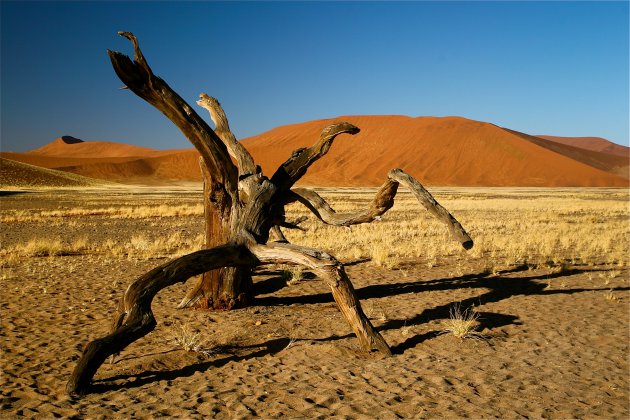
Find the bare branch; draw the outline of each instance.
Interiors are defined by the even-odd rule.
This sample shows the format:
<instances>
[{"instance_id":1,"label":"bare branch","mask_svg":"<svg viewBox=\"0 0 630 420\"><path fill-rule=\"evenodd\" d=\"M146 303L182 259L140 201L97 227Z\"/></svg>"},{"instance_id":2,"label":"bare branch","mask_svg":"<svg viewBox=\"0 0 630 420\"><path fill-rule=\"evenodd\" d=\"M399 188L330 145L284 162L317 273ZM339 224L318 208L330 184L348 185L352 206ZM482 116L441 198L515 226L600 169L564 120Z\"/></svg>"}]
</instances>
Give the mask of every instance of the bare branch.
<instances>
[{"instance_id":1,"label":"bare branch","mask_svg":"<svg viewBox=\"0 0 630 420\"><path fill-rule=\"evenodd\" d=\"M298 201L303 204L308 208L323 222L330 225L341 226L347 226L372 222L389 210L393 205L398 186L398 182L388 180L381 187L367 209L365 211L346 214L338 214L318 193L311 189L299 188L292 189L288 195L290 201Z\"/></svg>"},{"instance_id":2,"label":"bare branch","mask_svg":"<svg viewBox=\"0 0 630 420\"><path fill-rule=\"evenodd\" d=\"M131 32L119 32L120 35L130 40L134 47L134 61L124 54L108 50L109 57L116 73L124 84L137 95L158 109L174 123L191 142L199 152L216 182L224 184L230 193L235 193L237 189L237 170L230 158L226 147L210 127L176 92L171 89L165 81L154 75L141 51L136 37Z\"/></svg>"},{"instance_id":3,"label":"bare branch","mask_svg":"<svg viewBox=\"0 0 630 420\"><path fill-rule=\"evenodd\" d=\"M400 169L393 169L388 174L389 179L381 187L366 211L346 214L339 214L317 193L313 190L302 188L295 188L286 193L286 203L297 201L303 204L324 223L337 226L347 226L372 222L384 214L393 206L399 183L409 188L418 200L431 214L447 225L448 229L455 239L459 241L466 250L473 247L473 241L458 221L443 207L433 197L418 181Z\"/></svg>"},{"instance_id":4,"label":"bare branch","mask_svg":"<svg viewBox=\"0 0 630 420\"><path fill-rule=\"evenodd\" d=\"M255 162L250 154L241 143L239 143L230 129L227 117L218 100L202 92L197 104L208 110L215 125L215 132L227 147L229 153L237 162L240 172L241 177L249 174L253 174L257 172Z\"/></svg>"},{"instance_id":5,"label":"bare branch","mask_svg":"<svg viewBox=\"0 0 630 420\"><path fill-rule=\"evenodd\" d=\"M363 311L352 284L345 271L343 265L330 255L320 250L281 243L270 243L266 245L253 245L248 248L263 263L290 263L302 265L314 271L327 281L332 290L333 296L340 310L352 328L363 348L367 351L377 350L388 356L392 355L390 348L380 334L376 331Z\"/></svg>"},{"instance_id":6,"label":"bare branch","mask_svg":"<svg viewBox=\"0 0 630 420\"><path fill-rule=\"evenodd\" d=\"M270 236L274 238L272 242L288 243L288 241L284 235L282 231L278 225L274 225L271 229L270 234Z\"/></svg>"},{"instance_id":7,"label":"bare branch","mask_svg":"<svg viewBox=\"0 0 630 420\"><path fill-rule=\"evenodd\" d=\"M441 206L429 192L414 178L400 169L393 169L389 171L388 176L390 179L398 182L411 190L414 195L423 206L435 217L446 225L454 239L460 242L466 250L473 248L473 241L461 225L445 208Z\"/></svg>"},{"instance_id":8,"label":"bare branch","mask_svg":"<svg viewBox=\"0 0 630 420\"><path fill-rule=\"evenodd\" d=\"M337 135L345 133L354 135L360 131L355 125L345 122L330 125L324 128L321 133L318 142L309 148L303 148L295 150L289 159L278 168L270 180L278 187L280 191L287 190L301 178L312 164L327 153Z\"/></svg>"},{"instance_id":9,"label":"bare branch","mask_svg":"<svg viewBox=\"0 0 630 420\"><path fill-rule=\"evenodd\" d=\"M308 219L308 217L304 216L302 216L292 221L285 221L281 222L279 226L284 228L298 230L305 231L307 230L299 226L302 222Z\"/></svg>"},{"instance_id":10,"label":"bare branch","mask_svg":"<svg viewBox=\"0 0 630 420\"><path fill-rule=\"evenodd\" d=\"M233 245L226 245L210 249L195 252L170 261L150 271L133 282L126 290L119 311L114 318L116 330L108 335L90 342L86 347L66 386L68 394L75 396L85 393L96 371L110 355L116 354L133 342L144 336L153 330L157 324L151 309L151 303L154 297L160 290L177 283L184 282L191 277L219 267L254 266L259 261L249 252L245 246Z\"/></svg>"}]
</instances>

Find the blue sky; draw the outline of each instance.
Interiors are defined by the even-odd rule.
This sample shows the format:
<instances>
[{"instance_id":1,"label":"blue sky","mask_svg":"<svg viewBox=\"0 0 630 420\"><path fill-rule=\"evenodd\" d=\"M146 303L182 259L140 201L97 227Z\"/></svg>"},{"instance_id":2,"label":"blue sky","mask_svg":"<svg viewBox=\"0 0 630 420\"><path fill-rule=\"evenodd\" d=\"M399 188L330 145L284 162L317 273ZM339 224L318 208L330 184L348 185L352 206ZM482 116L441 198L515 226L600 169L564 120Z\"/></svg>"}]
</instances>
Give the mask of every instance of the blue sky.
<instances>
[{"instance_id":1,"label":"blue sky","mask_svg":"<svg viewBox=\"0 0 630 420\"><path fill-rule=\"evenodd\" d=\"M117 89L122 85L113 72L105 50L110 49L132 54L129 42L115 34L120 30L134 31L153 70L192 105L201 91L217 97L226 109L233 131L241 139L281 125L342 115L384 114L449 116L454 115L489 122L527 133L572 136L600 136L621 144L629 144L629 2L237 2L9 2L1 1L1 150L26 151L40 146L64 134L84 139L126 142L161 149L191 147L185 138L164 116L129 91ZM206 112L200 108L200 115L208 120Z\"/></svg>"}]
</instances>

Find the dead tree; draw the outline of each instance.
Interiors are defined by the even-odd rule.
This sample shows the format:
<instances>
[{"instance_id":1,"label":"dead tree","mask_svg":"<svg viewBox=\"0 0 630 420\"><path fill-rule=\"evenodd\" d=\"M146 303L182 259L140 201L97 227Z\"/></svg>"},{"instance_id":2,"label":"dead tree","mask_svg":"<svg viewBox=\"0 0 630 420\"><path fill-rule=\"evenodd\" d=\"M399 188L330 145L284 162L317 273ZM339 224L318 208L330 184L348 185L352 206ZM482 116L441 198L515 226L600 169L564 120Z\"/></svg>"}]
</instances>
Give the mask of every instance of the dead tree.
<instances>
[{"instance_id":1,"label":"dead tree","mask_svg":"<svg viewBox=\"0 0 630 420\"><path fill-rule=\"evenodd\" d=\"M426 209L444 223L465 249L472 248L473 241L453 216L445 209L412 177L399 169L392 170L367 209L353 214L337 214L324 199L311 189L292 188L314 162L326 154L338 134L357 134L360 129L344 121L324 127L313 147L297 149L268 179L249 153L235 138L231 131L225 114L217 100L202 93L197 103L208 110L215 125L215 131L175 92L160 78L154 75L139 47L136 37L128 32L119 32L134 44L134 60L118 52L108 51L114 70L127 88L162 112L175 124L199 151L204 181L204 197L207 243L208 248L172 260L154 269L132 282L125 292L113 318L111 333L87 344L67 384L67 392L74 396L85 394L97 370L107 358L152 331L157 324L151 309L152 300L160 290L198 275L214 271L195 286L179 306L186 306L204 296L212 307L232 308L245 305L250 301L252 285L251 270L258 265L285 263L305 266L327 281L337 305L366 351L378 351L391 356L390 348L365 315L343 265L332 256L320 250L302 247L281 241L269 242L270 232L283 239L280 227L295 227L295 223L286 222L284 208L288 203L300 202L324 223L340 226L368 223L378 218L391 208L399 185L409 188Z\"/></svg>"}]
</instances>

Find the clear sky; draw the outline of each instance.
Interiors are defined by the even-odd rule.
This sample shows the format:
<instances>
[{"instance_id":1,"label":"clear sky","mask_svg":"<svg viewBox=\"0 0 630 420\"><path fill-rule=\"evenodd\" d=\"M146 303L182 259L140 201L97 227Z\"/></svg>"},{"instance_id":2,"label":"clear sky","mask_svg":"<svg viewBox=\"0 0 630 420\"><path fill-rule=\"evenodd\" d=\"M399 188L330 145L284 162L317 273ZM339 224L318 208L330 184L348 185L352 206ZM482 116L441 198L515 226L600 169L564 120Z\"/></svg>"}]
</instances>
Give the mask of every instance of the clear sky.
<instances>
[{"instance_id":1,"label":"clear sky","mask_svg":"<svg viewBox=\"0 0 630 420\"><path fill-rule=\"evenodd\" d=\"M104 140L124 142L162 149L191 147L185 138L164 116L122 86L111 67L106 48L133 54L128 41L115 35L118 30L134 31L154 71L192 105L201 91L217 97L225 108L236 136L243 139L281 125L344 115L384 114L449 116L454 115L489 122L527 133L569 136L600 136L621 144L629 144L629 2L249 2L15 2L1 1L1 150L26 151L40 146L64 134L87 140ZM205 110L199 108L200 115L210 121Z\"/></svg>"}]
</instances>

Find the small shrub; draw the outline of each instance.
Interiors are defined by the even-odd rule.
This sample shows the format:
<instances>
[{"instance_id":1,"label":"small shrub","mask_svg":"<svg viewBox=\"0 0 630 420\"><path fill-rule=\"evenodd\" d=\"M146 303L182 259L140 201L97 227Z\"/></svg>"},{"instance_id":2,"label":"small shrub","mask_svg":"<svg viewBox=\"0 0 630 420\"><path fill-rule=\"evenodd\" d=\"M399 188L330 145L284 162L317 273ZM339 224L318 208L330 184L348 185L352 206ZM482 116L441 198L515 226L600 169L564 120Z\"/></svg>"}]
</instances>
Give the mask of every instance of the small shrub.
<instances>
[{"instance_id":1,"label":"small shrub","mask_svg":"<svg viewBox=\"0 0 630 420\"><path fill-rule=\"evenodd\" d=\"M456 304L451 307L450 312L450 316L446 323L446 328L443 333L449 333L460 339L471 338L480 338L482 337L480 333L475 330L478 325L479 314L470 308L463 311L462 312L460 304Z\"/></svg>"},{"instance_id":2,"label":"small shrub","mask_svg":"<svg viewBox=\"0 0 630 420\"><path fill-rule=\"evenodd\" d=\"M619 298L614 294L613 289L610 289L607 293L605 297L606 297L606 299L610 301L615 302L619 300Z\"/></svg>"},{"instance_id":3,"label":"small shrub","mask_svg":"<svg viewBox=\"0 0 630 420\"><path fill-rule=\"evenodd\" d=\"M371 260L375 265L390 269L394 268L397 262L395 258L391 257L388 250L381 245L383 244L378 244L380 245L373 246L370 253Z\"/></svg>"},{"instance_id":4,"label":"small shrub","mask_svg":"<svg viewBox=\"0 0 630 420\"><path fill-rule=\"evenodd\" d=\"M199 333L196 333L191 330L190 327L184 324L182 324L177 327L176 333L173 337L174 342L181 348L187 351L194 352L201 352L201 345L199 337Z\"/></svg>"},{"instance_id":5,"label":"small shrub","mask_svg":"<svg viewBox=\"0 0 630 420\"><path fill-rule=\"evenodd\" d=\"M297 284L301 280L303 279L304 275L304 271L302 266L296 265L291 266L286 266L282 272L282 277L286 280L289 285Z\"/></svg>"},{"instance_id":6,"label":"small shrub","mask_svg":"<svg viewBox=\"0 0 630 420\"><path fill-rule=\"evenodd\" d=\"M59 240L39 239L33 239L21 247L21 252L23 255L40 257L45 256L52 256L61 255L64 251L62 244Z\"/></svg>"}]
</instances>

